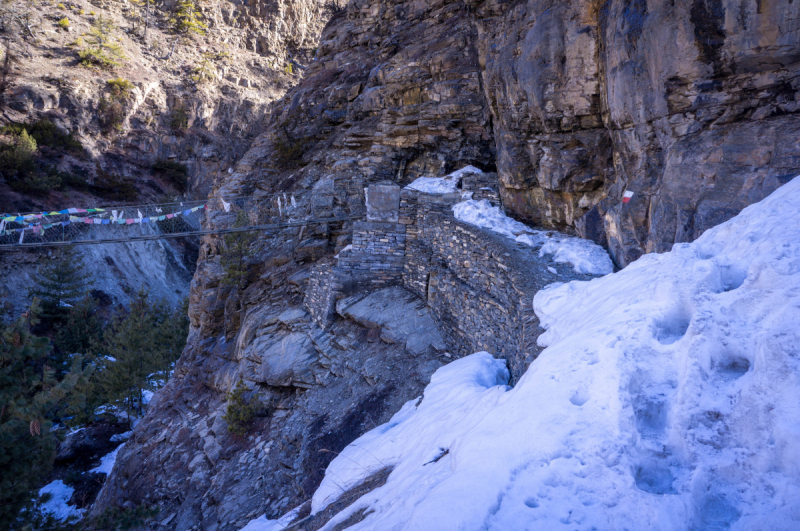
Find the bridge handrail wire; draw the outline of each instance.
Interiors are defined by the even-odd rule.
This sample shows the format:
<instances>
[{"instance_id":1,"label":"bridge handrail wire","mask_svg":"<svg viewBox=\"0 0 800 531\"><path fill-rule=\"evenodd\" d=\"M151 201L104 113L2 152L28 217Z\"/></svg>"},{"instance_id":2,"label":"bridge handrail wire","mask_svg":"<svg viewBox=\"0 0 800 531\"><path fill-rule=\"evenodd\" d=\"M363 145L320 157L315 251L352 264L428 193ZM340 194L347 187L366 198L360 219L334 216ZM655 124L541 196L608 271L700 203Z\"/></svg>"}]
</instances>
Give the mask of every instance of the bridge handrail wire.
<instances>
[{"instance_id":1,"label":"bridge handrail wire","mask_svg":"<svg viewBox=\"0 0 800 531\"><path fill-rule=\"evenodd\" d=\"M313 197L311 201L297 202L297 196L287 193L248 196L214 197L201 201L187 201L142 205L124 205L85 209L66 209L59 211L0 217L0 250L11 250L20 248L130 242L246 231L267 230L283 227L300 226L313 223L344 222L362 217L333 212L325 202L316 203Z\"/></svg>"}]
</instances>

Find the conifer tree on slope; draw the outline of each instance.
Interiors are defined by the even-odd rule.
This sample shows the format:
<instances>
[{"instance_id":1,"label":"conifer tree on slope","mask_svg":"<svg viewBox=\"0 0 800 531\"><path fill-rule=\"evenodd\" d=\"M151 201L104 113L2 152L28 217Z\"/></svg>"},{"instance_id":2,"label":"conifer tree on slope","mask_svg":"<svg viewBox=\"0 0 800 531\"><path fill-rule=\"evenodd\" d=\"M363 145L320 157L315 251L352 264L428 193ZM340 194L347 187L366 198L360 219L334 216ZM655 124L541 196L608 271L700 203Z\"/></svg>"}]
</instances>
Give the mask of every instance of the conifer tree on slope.
<instances>
[{"instance_id":1,"label":"conifer tree on slope","mask_svg":"<svg viewBox=\"0 0 800 531\"><path fill-rule=\"evenodd\" d=\"M183 350L188 332L188 319L186 315L186 303L174 311L163 301L151 303L147 294L142 288L133 300L128 314L117 317L105 331L102 352L116 361L105 360L104 367L98 378L109 401L125 411L130 415L143 413L144 390L154 390L157 384L151 381L151 376L157 373L162 381L166 381L173 365Z\"/></svg>"},{"instance_id":2,"label":"conifer tree on slope","mask_svg":"<svg viewBox=\"0 0 800 531\"><path fill-rule=\"evenodd\" d=\"M102 326L97 314L97 303L90 295L86 295L70 307L62 322L58 324L54 341L55 346L62 352L69 354L81 353L86 356L93 352L93 348L102 334Z\"/></svg>"},{"instance_id":3,"label":"conifer tree on slope","mask_svg":"<svg viewBox=\"0 0 800 531\"><path fill-rule=\"evenodd\" d=\"M72 248L62 248L57 251L52 259L43 262L40 266L35 277L36 286L31 289L27 295L31 298L36 297L41 301L42 317L45 321L60 320L66 316L70 309L88 293L90 276L85 271L86 269L81 255Z\"/></svg>"},{"instance_id":4,"label":"conifer tree on slope","mask_svg":"<svg viewBox=\"0 0 800 531\"><path fill-rule=\"evenodd\" d=\"M27 314L15 323L0 326L0 529L15 529L20 511L32 504L36 492L52 468L57 440L51 424L54 418L68 416L81 407L81 397L74 394L74 389L88 377L90 369L80 370L81 360L76 359L72 369L60 382L55 379L54 372L46 363L49 350L49 339L32 336L30 329L36 322L37 304L35 299Z\"/></svg>"},{"instance_id":5,"label":"conifer tree on slope","mask_svg":"<svg viewBox=\"0 0 800 531\"><path fill-rule=\"evenodd\" d=\"M157 325L155 333L157 339L158 351L157 365L164 384L168 380L173 366L180 356L186 344L189 330L188 307L188 299L184 299L183 303L178 308L172 309L163 300L157 304L158 311L156 315Z\"/></svg>"},{"instance_id":6,"label":"conifer tree on slope","mask_svg":"<svg viewBox=\"0 0 800 531\"><path fill-rule=\"evenodd\" d=\"M117 316L106 330L104 336L104 353L114 359L106 362L102 371L101 382L109 402L124 410L130 416L134 414L142 415L143 391L148 388L148 377L153 371L156 361L156 352L157 348L154 331L156 324L154 313L149 303L147 294L142 288L132 301L129 314Z\"/></svg>"},{"instance_id":7,"label":"conifer tree on slope","mask_svg":"<svg viewBox=\"0 0 800 531\"><path fill-rule=\"evenodd\" d=\"M61 339L66 339L79 329L63 330L66 324L83 326L95 324L91 321L80 323L74 321L68 324L70 312L81 305L81 300L85 304L90 304L86 299L88 294L90 277L85 271L85 266L81 255L72 248L58 249L52 259L42 262L35 277L36 284L28 293L28 297L38 299L41 304L41 326L36 329L37 333L53 331L57 338L56 344L59 348L51 353L49 362L60 377L70 366L70 355L80 351L63 350L62 345L69 344L69 340L62 343Z\"/></svg>"}]
</instances>

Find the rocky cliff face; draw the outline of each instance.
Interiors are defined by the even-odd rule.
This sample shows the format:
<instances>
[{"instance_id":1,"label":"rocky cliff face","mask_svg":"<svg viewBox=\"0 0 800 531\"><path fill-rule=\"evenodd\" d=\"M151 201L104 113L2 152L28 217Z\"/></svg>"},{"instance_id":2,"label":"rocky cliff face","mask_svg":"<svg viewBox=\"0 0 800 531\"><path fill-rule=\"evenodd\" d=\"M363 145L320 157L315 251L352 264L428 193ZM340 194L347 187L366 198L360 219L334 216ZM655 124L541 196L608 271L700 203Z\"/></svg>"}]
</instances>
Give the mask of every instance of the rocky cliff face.
<instances>
[{"instance_id":1,"label":"rocky cliff face","mask_svg":"<svg viewBox=\"0 0 800 531\"><path fill-rule=\"evenodd\" d=\"M739 2L712 0L641 2L518 2L512 10L500 3L480 5L480 26L485 28L486 95L492 105L498 154L498 170L503 181L506 204L516 215L540 223L574 227L581 235L607 241L617 264L624 266L645 252L667 251L674 242L691 241L708 228L732 217L741 208L766 196L798 171L797 116L798 5L788 2ZM622 205L622 192L634 191L632 201Z\"/></svg>"},{"instance_id":2,"label":"rocky cliff face","mask_svg":"<svg viewBox=\"0 0 800 531\"><path fill-rule=\"evenodd\" d=\"M305 79L287 98L259 145L248 153L233 180L290 188L307 176L314 183L322 174L359 180L390 179L404 184L420 174L442 174L462 162L499 171L505 207L521 219L574 232L608 246L620 268L644 253L667 250L675 242L689 241L775 189L800 169L797 133L798 6L786 0L767 4L710 0L642 2L354 1L327 29ZM629 203L622 202L625 191L634 192ZM265 182L267 173L280 176Z\"/></svg>"},{"instance_id":3,"label":"rocky cliff face","mask_svg":"<svg viewBox=\"0 0 800 531\"><path fill-rule=\"evenodd\" d=\"M264 129L273 103L302 78L298 66L307 63L313 55L322 27L329 16L321 2L299 0L242 4L216 1L200 3L201 17L209 27L204 35L175 33L169 21L175 2L152 3L146 40L143 29L144 7L116 1L79 1L54 4L36 3L6 5L0 13L11 56L10 85L0 97L0 125L48 120L83 144L81 149L59 154L42 146L38 152L56 169L88 184L36 194L12 190L0 168L0 212L25 212L126 203L133 204L170 201L176 198L202 198L248 149L253 141ZM186 295L197 257L197 241L186 244L162 243L109 246L85 250L86 260L98 272L98 287L115 302L123 302L142 285L173 303ZM111 70L80 66L77 53L91 28L100 16L111 21L125 57ZM23 307L32 269L43 256L37 252L7 254L0 258L0 292L17 312ZM178 187L153 166L162 161L182 164L188 172L187 188ZM129 93L112 115L102 104L111 100L110 79L121 78L131 83ZM133 187L124 197L119 193L122 186Z\"/></svg>"},{"instance_id":4,"label":"rocky cliff face","mask_svg":"<svg viewBox=\"0 0 800 531\"><path fill-rule=\"evenodd\" d=\"M304 79L281 100L258 139L213 191L220 196L284 192L297 194L320 214L353 213L363 209L363 185L384 179L406 184L419 175L441 175L467 163L499 174L504 207L519 218L573 232L606 245L620 268L647 252L667 250L675 242L688 241L766 195L800 171L800 152L797 92L800 4L785 0L770 3L715 0L555 1L354 0L327 25ZM308 322L286 323L278 316L300 302L307 265L341 249L349 242L350 226L341 223L260 236L247 288L239 291L220 285L218 241L206 240L192 288L192 336L176 376L140 426L100 498L98 508L154 502L169 508L167 527L225 529L263 511L273 517L310 494L315 482L308 469L318 420L323 433L356 435L364 426L342 430L350 417L363 419L368 393L359 391L356 400L322 409L300 402L338 399L321 383L280 385L263 382L253 390L281 400L295 425L286 441L279 422L272 420L240 446L226 441L221 418L223 395L243 372L243 338L263 325L269 334L311 334ZM355 358L365 369L376 356L353 323L338 322L354 347L370 354ZM400 370L423 374L401 349L383 353ZM418 386L393 387L380 402L392 405L412 397ZM337 386L356 385L362 377L357 366L333 375ZM282 445L282 458L261 455L269 444ZM258 475L249 476L255 459L263 460ZM634 192L630 202L623 202L624 192ZM388 415L389 405L373 418Z\"/></svg>"}]
</instances>

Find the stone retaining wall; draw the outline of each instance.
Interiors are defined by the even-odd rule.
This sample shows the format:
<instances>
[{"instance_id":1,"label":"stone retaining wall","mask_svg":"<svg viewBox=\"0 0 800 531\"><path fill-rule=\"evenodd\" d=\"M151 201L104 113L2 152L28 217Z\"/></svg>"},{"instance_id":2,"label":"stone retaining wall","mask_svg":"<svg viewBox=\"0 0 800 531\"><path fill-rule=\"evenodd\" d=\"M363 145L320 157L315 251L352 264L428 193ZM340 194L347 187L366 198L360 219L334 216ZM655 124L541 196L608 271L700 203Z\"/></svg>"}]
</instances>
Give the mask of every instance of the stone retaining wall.
<instances>
[{"instance_id":1,"label":"stone retaining wall","mask_svg":"<svg viewBox=\"0 0 800 531\"><path fill-rule=\"evenodd\" d=\"M462 200L460 193L431 195L405 189L399 194L397 223L370 221L354 224L352 245L340 253L335 266L321 264L309 280L306 304L314 319L322 326L329 322L336 299L361 291L371 291L398 283L427 302L450 351L461 356L482 350L507 359L515 377L519 377L539 352L536 341L541 330L532 306L533 295L547 284L591 277L576 274L568 264L557 264L548 257L540 257L534 249L494 233L458 221L453 217L452 206ZM469 187L491 188L477 178L465 184Z\"/></svg>"},{"instance_id":2,"label":"stone retaining wall","mask_svg":"<svg viewBox=\"0 0 800 531\"><path fill-rule=\"evenodd\" d=\"M336 296L341 285L336 281L333 261L328 259L319 261L311 272L308 279L303 303L314 321L324 329L331 322L335 308Z\"/></svg>"},{"instance_id":3,"label":"stone retaining wall","mask_svg":"<svg viewBox=\"0 0 800 531\"><path fill-rule=\"evenodd\" d=\"M570 265L554 263L549 257L540 257L534 249L497 234L456 220L452 213L452 206L461 200L461 194L430 195L404 189L401 195L399 222L406 224L407 237L403 278L404 287L421 297L430 306L449 348L460 356L483 350L507 359L515 377L520 376L540 351L535 342L541 330L532 306L533 295L547 284L590 277L574 273ZM476 179L464 187L491 184Z\"/></svg>"},{"instance_id":4,"label":"stone retaining wall","mask_svg":"<svg viewBox=\"0 0 800 531\"><path fill-rule=\"evenodd\" d=\"M465 175L462 180L462 190L472 192L472 199L478 200L485 199L496 205L500 203L498 177L497 173L475 173Z\"/></svg>"}]
</instances>

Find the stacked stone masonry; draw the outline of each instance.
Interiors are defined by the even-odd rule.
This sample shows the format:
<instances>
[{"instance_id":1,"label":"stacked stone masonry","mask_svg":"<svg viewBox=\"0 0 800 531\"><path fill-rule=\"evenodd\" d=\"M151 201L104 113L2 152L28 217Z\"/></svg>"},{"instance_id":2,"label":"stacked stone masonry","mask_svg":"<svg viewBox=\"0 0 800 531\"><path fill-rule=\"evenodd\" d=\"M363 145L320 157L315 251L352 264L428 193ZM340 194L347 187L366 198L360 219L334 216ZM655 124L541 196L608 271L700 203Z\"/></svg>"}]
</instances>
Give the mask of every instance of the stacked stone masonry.
<instances>
[{"instance_id":1,"label":"stacked stone masonry","mask_svg":"<svg viewBox=\"0 0 800 531\"><path fill-rule=\"evenodd\" d=\"M555 263L549 257L540 257L536 249L455 219L452 210L453 205L463 200L460 193L432 195L403 188L400 196L396 223L369 221L354 224L351 246L340 253L335 267L323 263L311 276L305 303L315 321L323 327L330 320L336 299L361 291L370 291L391 285L401 285L424 300L430 308L450 351L460 356L483 350L506 359L515 377L519 377L539 352L536 341L541 330L532 305L533 295L547 284L591 277L576 274L568 264ZM464 188L485 188L491 191L492 183L489 175L484 182L476 178L464 183Z\"/></svg>"},{"instance_id":2,"label":"stacked stone masonry","mask_svg":"<svg viewBox=\"0 0 800 531\"><path fill-rule=\"evenodd\" d=\"M462 182L462 190L472 192L471 198L477 200L487 199L494 205L500 204L498 177L497 173L472 173L464 175Z\"/></svg>"},{"instance_id":3,"label":"stacked stone masonry","mask_svg":"<svg viewBox=\"0 0 800 531\"><path fill-rule=\"evenodd\" d=\"M309 312L313 320L320 326L324 328L329 324L332 318L334 310L337 292L340 287L335 277L332 260L320 260L310 273L306 288L304 299L304 305Z\"/></svg>"}]
</instances>

